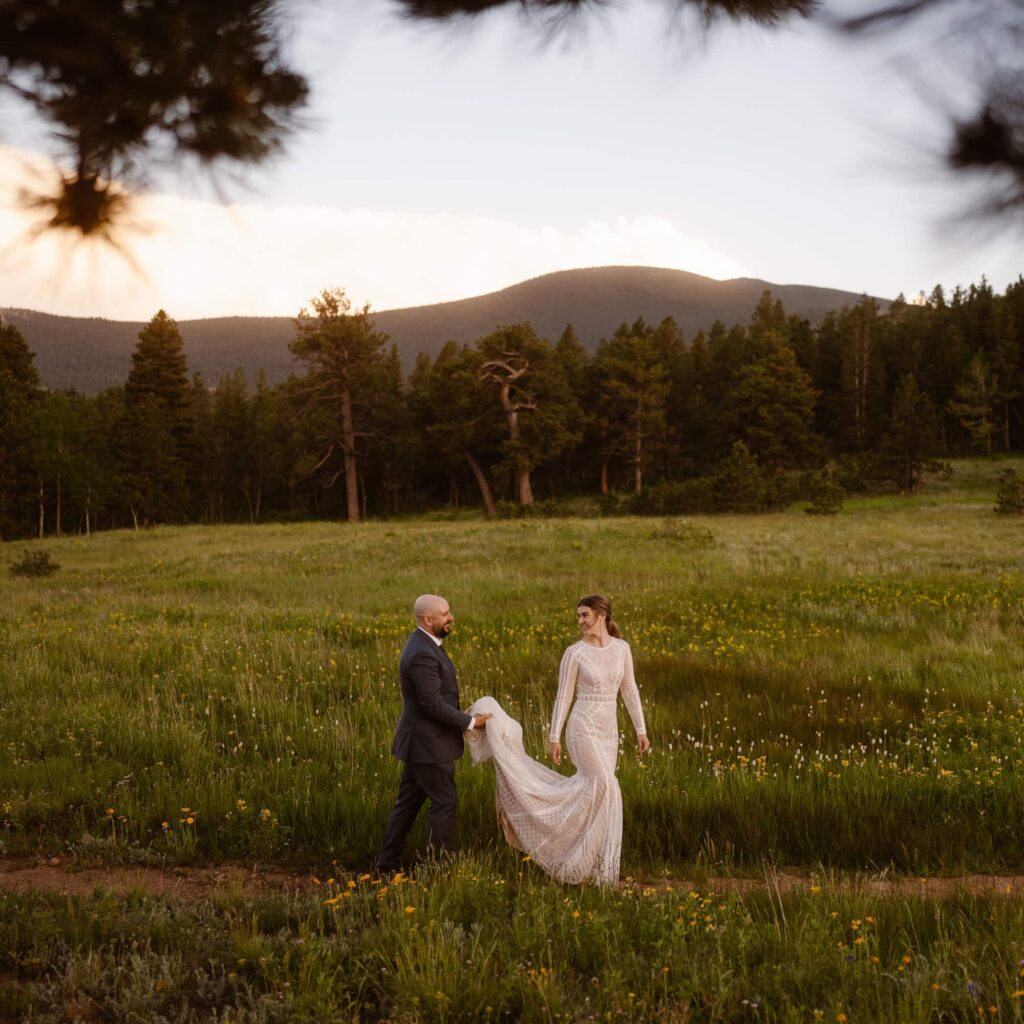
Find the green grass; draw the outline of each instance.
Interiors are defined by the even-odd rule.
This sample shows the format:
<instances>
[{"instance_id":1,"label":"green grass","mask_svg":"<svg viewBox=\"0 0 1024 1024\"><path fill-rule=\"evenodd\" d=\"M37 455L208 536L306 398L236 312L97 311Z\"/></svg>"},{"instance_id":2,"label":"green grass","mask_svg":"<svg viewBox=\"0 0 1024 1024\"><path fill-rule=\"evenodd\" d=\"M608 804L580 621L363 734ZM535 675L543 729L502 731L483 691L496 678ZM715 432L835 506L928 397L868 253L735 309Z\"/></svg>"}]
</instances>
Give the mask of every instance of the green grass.
<instances>
[{"instance_id":1,"label":"green grass","mask_svg":"<svg viewBox=\"0 0 1024 1024\"><path fill-rule=\"evenodd\" d=\"M162 529L45 542L61 570L47 580L0 578L0 852L131 862L248 858L357 877L372 861L397 784L398 766L387 753L400 702L395 667L416 593L441 592L458 619L450 643L465 702L490 693L523 723L527 749L542 754L561 650L575 638L574 603L583 593L608 592L634 655L654 751L641 763L631 751L627 717L619 769L625 812L623 871L644 880L697 871L759 874L765 860L807 869L1024 872L1024 575L1024 522L993 515L994 478L1005 459L957 464L954 479L931 481L919 497L852 500L834 519L801 513L700 519L715 541L703 547L643 519L479 520ZM510 886L497 918L542 936L565 899L598 914L605 942L586 954L616 965L622 983L591 993L583 967L536 979L520 971L489 1004L496 1017L563 1013L574 1018L809 1019L861 1007L870 1019L929 1019L973 1013L964 985L974 971L1004 1015L1017 1012L1008 965L1024 955L991 939L1019 928L1019 900L967 901L943 909L897 900L885 913L895 931L942 918L913 949L929 950L919 985L880 964L829 967L811 948L831 935L808 896L785 909L751 897L729 921L752 919L659 989L662 950L688 955L665 910L652 911L649 941L629 898L546 884L500 846L494 820L492 771L459 766L461 860L430 884L430 899L413 914L372 917L375 897L347 898L337 912L271 899L283 919L270 944L310 936L281 970L293 991L279 1000L281 980L219 989L212 1005L235 1007L236 1019L276 1019L270 1011L302 1016L294 988L313 984L325 1020L387 1013L394 1019L469 1019L479 992L460 1001L464 953L482 918L456 915L448 899L474 904L472 873ZM63 999L95 940L76 932L72 907L40 898L7 898L30 952L52 963L46 982ZM181 934L200 938L205 972L230 960L227 940L251 911L241 895L238 907L191 908ZM183 956L181 971L198 970L178 940L158 941L163 904L101 909L74 910L137 925L149 942L139 964ZM514 928L479 939L502 963L522 963L531 940ZM387 980L369 970L376 942L390 955ZM718 980L705 991L699 966L714 952ZM347 982L350 953L367 979L357 992ZM445 947L436 978L425 951ZM641 968L625 955L651 942ZM552 939L566 957L576 932ZM125 967L88 960L99 974ZM333 981L310 979L335 962ZM868 910L839 907L840 919ZM11 544L13 562L28 545Z\"/></svg>"},{"instance_id":2,"label":"green grass","mask_svg":"<svg viewBox=\"0 0 1024 1024\"><path fill-rule=\"evenodd\" d=\"M50 1021L75 1019L301 1021L644 1021L924 1021L1021 1018L1022 900L957 893L942 901L878 896L866 887L811 886L782 898L770 891L745 896L664 885L622 890L554 886L529 865L509 865L509 857L463 857L453 864L379 887L363 879L324 879L317 893L255 895L222 890L211 902L184 905L136 896L120 899L98 892L90 897L0 896L0 937L8 974L0 976L0 1019Z\"/></svg>"}]
</instances>

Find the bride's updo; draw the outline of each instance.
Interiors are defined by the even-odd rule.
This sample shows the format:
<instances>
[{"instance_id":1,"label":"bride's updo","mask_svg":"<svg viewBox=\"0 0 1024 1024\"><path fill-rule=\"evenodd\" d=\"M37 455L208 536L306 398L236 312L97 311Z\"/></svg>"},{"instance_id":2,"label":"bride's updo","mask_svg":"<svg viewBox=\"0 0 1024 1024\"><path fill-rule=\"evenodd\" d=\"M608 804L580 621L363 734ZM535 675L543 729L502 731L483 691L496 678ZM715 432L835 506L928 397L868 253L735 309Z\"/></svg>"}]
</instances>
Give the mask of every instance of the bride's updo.
<instances>
[{"instance_id":1,"label":"bride's updo","mask_svg":"<svg viewBox=\"0 0 1024 1024\"><path fill-rule=\"evenodd\" d=\"M599 594L582 597L577 603L576 607L587 607L593 610L596 614L604 616L607 632L614 638L621 638L620 630L612 618L612 606L608 597Z\"/></svg>"}]
</instances>

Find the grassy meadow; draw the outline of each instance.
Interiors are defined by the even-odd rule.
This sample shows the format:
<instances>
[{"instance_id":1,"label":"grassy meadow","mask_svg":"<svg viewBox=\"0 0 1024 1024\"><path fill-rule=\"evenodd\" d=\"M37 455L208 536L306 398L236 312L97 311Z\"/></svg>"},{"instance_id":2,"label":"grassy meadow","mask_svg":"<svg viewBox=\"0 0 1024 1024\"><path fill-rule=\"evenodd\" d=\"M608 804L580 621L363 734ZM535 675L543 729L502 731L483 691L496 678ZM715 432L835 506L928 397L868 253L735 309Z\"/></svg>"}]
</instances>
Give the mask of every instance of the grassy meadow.
<instances>
[{"instance_id":1,"label":"grassy meadow","mask_svg":"<svg viewBox=\"0 0 1024 1024\"><path fill-rule=\"evenodd\" d=\"M319 891L276 895L223 892L208 904L177 906L151 898L0 896L0 1019L433 1020L911 1020L1021 1018L1024 908L1020 898L963 893L946 900L875 895L863 880L879 874L1024 873L1024 522L993 515L994 476L1009 460L958 463L952 480L932 480L919 496L850 500L836 518L802 513L678 520L576 518L489 522L472 517L370 523L168 528L44 542L61 571L47 579L0 579L0 856L71 857L79 864L184 864L243 859L316 873ZM376 886L366 877L396 788L399 767L387 753L400 704L396 666L415 594L444 593L457 619L448 648L459 670L464 704L490 693L523 723L527 749L542 754L562 648L575 639L574 602L582 593L607 592L634 656L654 751L639 761L623 709L619 774L624 803L623 873L637 882L618 891L555 886L497 838L491 768L460 764L459 855L439 866L409 866L413 878ZM764 876L767 864L806 872L807 891L714 895L720 874ZM11 561L33 545L9 544L0 555Z\"/></svg>"}]
</instances>

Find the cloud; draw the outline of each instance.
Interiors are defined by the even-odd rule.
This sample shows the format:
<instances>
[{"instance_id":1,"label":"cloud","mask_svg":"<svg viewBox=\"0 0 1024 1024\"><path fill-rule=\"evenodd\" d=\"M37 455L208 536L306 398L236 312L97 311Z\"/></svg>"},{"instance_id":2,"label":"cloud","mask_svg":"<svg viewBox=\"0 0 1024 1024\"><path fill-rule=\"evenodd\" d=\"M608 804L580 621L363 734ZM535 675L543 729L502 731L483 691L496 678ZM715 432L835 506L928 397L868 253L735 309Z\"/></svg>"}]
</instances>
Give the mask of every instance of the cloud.
<instances>
[{"instance_id":1,"label":"cloud","mask_svg":"<svg viewBox=\"0 0 1024 1024\"><path fill-rule=\"evenodd\" d=\"M323 287L341 286L356 303L368 302L378 310L472 297L556 270L605 265L646 265L680 269L719 278L749 275L745 267L663 217L652 215L591 222L575 226L528 226L491 218L308 206L226 205L153 193L138 196L134 218L143 227L126 238L132 261L98 244L72 246L51 233L29 240L30 216L17 204L17 186L42 189L48 165L32 155L0 146L0 294L0 306L32 308L50 312L117 319L147 319L160 307L179 319L226 315L294 315L302 304Z\"/></svg>"}]
</instances>

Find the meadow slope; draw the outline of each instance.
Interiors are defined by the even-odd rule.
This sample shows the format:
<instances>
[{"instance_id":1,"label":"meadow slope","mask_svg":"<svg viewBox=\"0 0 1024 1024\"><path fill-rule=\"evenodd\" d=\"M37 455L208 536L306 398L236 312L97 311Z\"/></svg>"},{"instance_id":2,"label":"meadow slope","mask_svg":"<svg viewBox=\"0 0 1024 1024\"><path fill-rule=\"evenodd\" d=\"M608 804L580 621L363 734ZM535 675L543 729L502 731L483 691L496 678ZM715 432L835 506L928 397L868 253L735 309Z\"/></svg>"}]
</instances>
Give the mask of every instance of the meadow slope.
<instances>
[{"instance_id":1,"label":"meadow slope","mask_svg":"<svg viewBox=\"0 0 1024 1024\"><path fill-rule=\"evenodd\" d=\"M5 1012L55 1020L83 992L116 1016L135 1000L168 1019L340 1019L739 1019L831 1019L857 1011L873 1019L922 1019L993 1012L1018 1018L1017 961L1024 958L1021 900L966 893L943 901L873 894L855 879L889 873L1024 872L1023 703L1024 523L992 514L994 462L958 464L953 481L933 481L919 497L854 500L834 519L788 513L666 522L641 519L450 520L156 529L46 542L61 571L47 580L3 578L0 602L1 855L76 858L81 865L254 861L314 872L324 885L317 893L226 893L212 904L171 911L165 900L9 894L1 897L9 970L36 962L38 978L12 984ZM497 839L491 769L460 765L460 855L450 864L412 869L416 880L373 886L366 875L394 793L398 767L386 752L400 703L394 665L419 591L443 592L458 619L450 644L466 702L489 692L523 723L527 749L542 753L561 649L575 638L573 603L584 592L608 592L634 653L654 751L642 761L633 753L625 713L619 771L626 815L623 872L643 881L618 892L555 887ZM712 895L717 873L763 875L767 863L793 868L811 878L806 892ZM707 878L707 892L677 893L671 878ZM210 988L198 1004L177 978L182 971ZM135 961L110 936L135 935ZM31 545L8 545L9 560Z\"/></svg>"}]
</instances>

